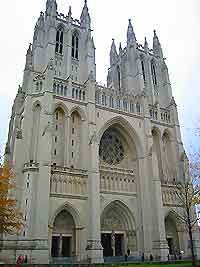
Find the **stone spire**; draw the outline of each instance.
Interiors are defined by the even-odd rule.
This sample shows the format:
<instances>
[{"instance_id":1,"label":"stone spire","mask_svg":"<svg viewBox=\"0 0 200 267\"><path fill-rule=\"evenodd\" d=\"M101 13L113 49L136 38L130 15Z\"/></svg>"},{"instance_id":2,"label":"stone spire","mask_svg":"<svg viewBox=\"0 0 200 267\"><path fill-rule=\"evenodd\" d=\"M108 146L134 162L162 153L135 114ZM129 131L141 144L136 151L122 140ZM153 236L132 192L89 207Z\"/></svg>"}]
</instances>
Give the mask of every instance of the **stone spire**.
<instances>
[{"instance_id":1,"label":"stone spire","mask_svg":"<svg viewBox=\"0 0 200 267\"><path fill-rule=\"evenodd\" d=\"M116 48L115 41L116 40L112 39L112 43L110 53L110 66L114 65L112 64L115 63L117 61L118 57L117 51Z\"/></svg>"},{"instance_id":2,"label":"stone spire","mask_svg":"<svg viewBox=\"0 0 200 267\"><path fill-rule=\"evenodd\" d=\"M127 44L132 44L136 43L137 39L136 41L136 38L133 28L131 21L131 19L129 19L129 22L127 32Z\"/></svg>"},{"instance_id":3,"label":"stone spire","mask_svg":"<svg viewBox=\"0 0 200 267\"><path fill-rule=\"evenodd\" d=\"M32 45L30 42L28 50L27 49L26 60L25 70L30 70L32 67L32 55L33 57L32 50Z\"/></svg>"},{"instance_id":4,"label":"stone spire","mask_svg":"<svg viewBox=\"0 0 200 267\"><path fill-rule=\"evenodd\" d=\"M57 12L57 4L56 0L47 0L46 5L46 15L52 16L56 16Z\"/></svg>"},{"instance_id":5,"label":"stone spire","mask_svg":"<svg viewBox=\"0 0 200 267\"><path fill-rule=\"evenodd\" d=\"M72 15L72 11L71 6L69 6L68 15L70 18Z\"/></svg>"},{"instance_id":6,"label":"stone spire","mask_svg":"<svg viewBox=\"0 0 200 267\"><path fill-rule=\"evenodd\" d=\"M44 27L44 13L42 12L40 12L40 16L36 24L36 27L40 28L38 29L43 29Z\"/></svg>"},{"instance_id":7,"label":"stone spire","mask_svg":"<svg viewBox=\"0 0 200 267\"><path fill-rule=\"evenodd\" d=\"M119 53L123 52L122 51L122 46L120 41L119 48Z\"/></svg>"},{"instance_id":8,"label":"stone spire","mask_svg":"<svg viewBox=\"0 0 200 267\"><path fill-rule=\"evenodd\" d=\"M86 30L90 30L91 28L91 21L88 8L87 4L87 0L85 0L85 2L82 12L80 19L81 25L81 27L86 28Z\"/></svg>"},{"instance_id":9,"label":"stone spire","mask_svg":"<svg viewBox=\"0 0 200 267\"><path fill-rule=\"evenodd\" d=\"M160 57L163 58L163 54L160 42L156 33L156 30L154 30L153 45L153 51L155 55Z\"/></svg>"},{"instance_id":10,"label":"stone spire","mask_svg":"<svg viewBox=\"0 0 200 267\"><path fill-rule=\"evenodd\" d=\"M145 52L148 52L149 50L149 48L148 43L146 38L145 36L144 47Z\"/></svg>"}]
</instances>

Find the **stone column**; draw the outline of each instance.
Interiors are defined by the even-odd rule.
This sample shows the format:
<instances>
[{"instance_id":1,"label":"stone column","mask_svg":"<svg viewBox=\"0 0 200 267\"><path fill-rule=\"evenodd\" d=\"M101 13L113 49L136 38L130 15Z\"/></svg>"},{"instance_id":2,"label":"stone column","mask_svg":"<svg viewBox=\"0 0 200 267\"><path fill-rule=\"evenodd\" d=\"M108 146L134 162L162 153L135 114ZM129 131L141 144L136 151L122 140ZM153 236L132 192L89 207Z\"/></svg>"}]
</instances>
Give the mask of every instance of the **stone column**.
<instances>
[{"instance_id":1,"label":"stone column","mask_svg":"<svg viewBox=\"0 0 200 267\"><path fill-rule=\"evenodd\" d=\"M100 228L100 176L98 162L98 153L99 147L98 143L94 142L90 144L89 151L89 156L88 185L88 208L89 214L88 221L89 219L88 226L88 235L87 248L86 248L89 260L93 263L96 263L103 262L103 250L101 245Z\"/></svg>"},{"instance_id":2,"label":"stone column","mask_svg":"<svg viewBox=\"0 0 200 267\"><path fill-rule=\"evenodd\" d=\"M52 103L52 97L51 93L46 93L42 101L42 111L40 120L39 143L39 171L35 187L35 201L33 227L33 237L35 244L35 248L32 252L32 263L45 264L49 262L48 231L49 209L50 184L51 170L51 160L52 138L52 112L51 114L52 107L50 103Z\"/></svg>"},{"instance_id":3,"label":"stone column","mask_svg":"<svg viewBox=\"0 0 200 267\"><path fill-rule=\"evenodd\" d=\"M154 207L153 216L152 215L153 221L153 228L152 230L153 236L152 240L153 244L153 253L155 258L162 260L167 260L167 257L169 252L168 245L166 239L166 238L163 209L162 194L161 182L159 176L158 163L157 156L155 150L154 152L155 148L153 145L152 153L151 157L152 157L151 161L152 165L152 191L151 189L152 197L152 207Z\"/></svg>"},{"instance_id":4,"label":"stone column","mask_svg":"<svg viewBox=\"0 0 200 267\"><path fill-rule=\"evenodd\" d=\"M71 137L70 132L70 116L68 115L66 116L65 117L65 145L64 160L64 166L65 166L69 167L70 159L69 150L70 152L70 135Z\"/></svg>"},{"instance_id":5,"label":"stone column","mask_svg":"<svg viewBox=\"0 0 200 267\"><path fill-rule=\"evenodd\" d=\"M89 136L88 145L88 194L88 234L87 247L86 247L88 259L91 263L96 263L103 262L103 250L101 245L100 222L100 184L99 161L99 146L98 141L96 135L96 126L95 121L96 117L95 108L95 81L88 80L88 85L89 92L88 115L88 132Z\"/></svg>"},{"instance_id":6,"label":"stone column","mask_svg":"<svg viewBox=\"0 0 200 267\"><path fill-rule=\"evenodd\" d=\"M143 157L138 160L139 162L139 179L138 179L140 194L140 200L139 198L140 205L139 210L140 208L140 215L139 213L140 219L139 218L140 223L139 228L140 248L140 255L141 257L143 252L146 259L149 255L152 251L152 243L151 232L152 224L150 220L149 219L151 215L151 211L152 211L150 203L149 180L149 176L147 172L148 168L147 159L146 157Z\"/></svg>"}]
</instances>

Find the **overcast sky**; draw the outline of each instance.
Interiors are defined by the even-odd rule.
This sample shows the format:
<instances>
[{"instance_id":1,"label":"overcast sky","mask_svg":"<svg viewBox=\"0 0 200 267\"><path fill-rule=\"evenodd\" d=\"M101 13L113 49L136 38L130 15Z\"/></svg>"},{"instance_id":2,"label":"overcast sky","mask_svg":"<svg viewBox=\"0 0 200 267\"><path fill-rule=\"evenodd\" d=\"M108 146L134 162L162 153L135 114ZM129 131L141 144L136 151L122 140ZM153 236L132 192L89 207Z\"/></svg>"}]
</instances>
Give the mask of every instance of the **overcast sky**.
<instances>
[{"instance_id":1,"label":"overcast sky","mask_svg":"<svg viewBox=\"0 0 200 267\"><path fill-rule=\"evenodd\" d=\"M143 44L144 40L144 36L146 36L150 47L152 47L153 31L155 29L160 40L169 70L170 78L175 99L178 105L180 123L182 128L183 138L185 146L189 151L191 141L195 146L198 138L194 139L193 129L199 124L200 128L200 27L200 0L125 0L121 1L111 0L87 0L92 21L93 34L96 48L97 80L106 83L106 78L109 59L109 52L112 38L114 38L118 47L120 40L124 48L126 41L126 34L129 17L131 18L138 42ZM1 77L0 96L0 119L1 123L0 134L0 147L2 148L6 141L9 119L13 100L17 90L18 84L21 84L25 60L25 56L28 45L32 40L34 26L41 11L45 11L45 6L46 0L1 0L1 14L0 18L1 32L1 37L0 48L1 53L0 70ZM81 11L85 0L57 0L59 12L67 14L69 5L72 5L72 14L73 18L80 18Z\"/></svg>"}]
</instances>

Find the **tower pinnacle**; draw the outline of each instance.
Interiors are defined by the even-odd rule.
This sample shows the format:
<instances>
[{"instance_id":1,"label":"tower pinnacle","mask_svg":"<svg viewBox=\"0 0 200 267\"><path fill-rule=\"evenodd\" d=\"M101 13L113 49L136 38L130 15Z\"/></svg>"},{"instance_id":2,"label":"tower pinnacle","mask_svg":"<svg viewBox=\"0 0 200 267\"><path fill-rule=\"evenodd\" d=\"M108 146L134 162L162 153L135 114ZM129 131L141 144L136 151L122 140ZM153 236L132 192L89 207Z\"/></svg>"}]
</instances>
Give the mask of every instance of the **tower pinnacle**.
<instances>
[{"instance_id":1,"label":"tower pinnacle","mask_svg":"<svg viewBox=\"0 0 200 267\"><path fill-rule=\"evenodd\" d=\"M80 19L81 25L81 27L86 28L88 30L92 29L91 28L91 21L88 8L87 4L87 0L84 0L84 5L81 15Z\"/></svg>"},{"instance_id":2,"label":"tower pinnacle","mask_svg":"<svg viewBox=\"0 0 200 267\"><path fill-rule=\"evenodd\" d=\"M160 42L156 33L156 30L154 30L153 45L153 50L155 55L160 57L163 58L163 54Z\"/></svg>"},{"instance_id":3,"label":"tower pinnacle","mask_svg":"<svg viewBox=\"0 0 200 267\"><path fill-rule=\"evenodd\" d=\"M127 32L127 44L131 44L136 43L136 38L133 28L131 21L131 19L129 19L129 22Z\"/></svg>"},{"instance_id":4,"label":"tower pinnacle","mask_svg":"<svg viewBox=\"0 0 200 267\"><path fill-rule=\"evenodd\" d=\"M46 14L48 15L55 16L57 12L57 4L56 0L47 0L46 5Z\"/></svg>"},{"instance_id":5,"label":"tower pinnacle","mask_svg":"<svg viewBox=\"0 0 200 267\"><path fill-rule=\"evenodd\" d=\"M148 44L146 37L145 38L144 45L144 49L147 53L149 49Z\"/></svg>"},{"instance_id":6,"label":"tower pinnacle","mask_svg":"<svg viewBox=\"0 0 200 267\"><path fill-rule=\"evenodd\" d=\"M118 58L117 49L116 48L115 41L116 40L112 39L112 43L110 53L110 66L114 63L115 63Z\"/></svg>"}]
</instances>

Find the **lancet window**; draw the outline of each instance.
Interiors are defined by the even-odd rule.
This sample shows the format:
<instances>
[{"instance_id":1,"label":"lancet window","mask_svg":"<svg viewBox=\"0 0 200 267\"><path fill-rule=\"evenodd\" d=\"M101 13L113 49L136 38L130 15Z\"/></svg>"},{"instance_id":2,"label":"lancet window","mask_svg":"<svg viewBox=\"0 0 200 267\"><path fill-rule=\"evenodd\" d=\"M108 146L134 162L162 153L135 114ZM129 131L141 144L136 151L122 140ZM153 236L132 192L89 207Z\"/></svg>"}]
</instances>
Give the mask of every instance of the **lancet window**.
<instances>
[{"instance_id":1,"label":"lancet window","mask_svg":"<svg viewBox=\"0 0 200 267\"><path fill-rule=\"evenodd\" d=\"M146 82L145 68L144 61L142 58L141 61L142 73L144 82Z\"/></svg>"},{"instance_id":2,"label":"lancet window","mask_svg":"<svg viewBox=\"0 0 200 267\"><path fill-rule=\"evenodd\" d=\"M59 28L56 33L56 45L55 52L61 54L63 54L63 35L64 37L63 29L61 28Z\"/></svg>"},{"instance_id":3,"label":"lancet window","mask_svg":"<svg viewBox=\"0 0 200 267\"><path fill-rule=\"evenodd\" d=\"M65 114L62 108L58 107L55 111L54 113L53 120L55 132L54 133L52 145L52 159L53 163L56 163L56 165L63 166L64 164L64 152L63 145L65 138Z\"/></svg>"},{"instance_id":4,"label":"lancet window","mask_svg":"<svg viewBox=\"0 0 200 267\"><path fill-rule=\"evenodd\" d=\"M152 80L154 85L157 85L157 81L156 70L155 64L152 60L151 64L151 68Z\"/></svg>"},{"instance_id":5,"label":"lancet window","mask_svg":"<svg viewBox=\"0 0 200 267\"><path fill-rule=\"evenodd\" d=\"M71 135L71 156L70 161L71 167L75 168L79 168L79 160L81 148L80 149L81 143L81 118L78 112L76 111L74 111L71 116L71 130L72 128Z\"/></svg>"},{"instance_id":6,"label":"lancet window","mask_svg":"<svg viewBox=\"0 0 200 267\"><path fill-rule=\"evenodd\" d=\"M77 59L78 61L79 57L79 39L78 34L76 31L74 34L73 32L72 39L72 58Z\"/></svg>"}]
</instances>

